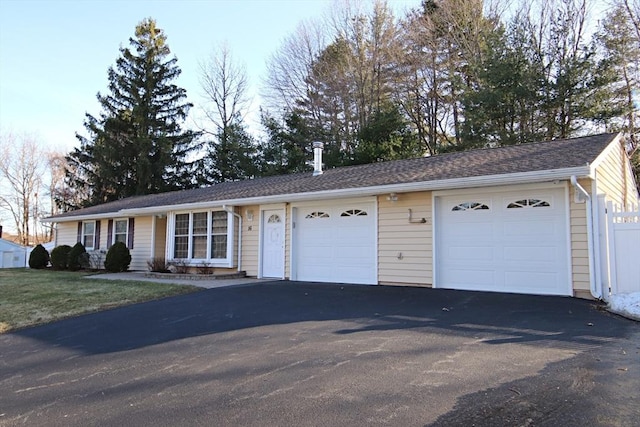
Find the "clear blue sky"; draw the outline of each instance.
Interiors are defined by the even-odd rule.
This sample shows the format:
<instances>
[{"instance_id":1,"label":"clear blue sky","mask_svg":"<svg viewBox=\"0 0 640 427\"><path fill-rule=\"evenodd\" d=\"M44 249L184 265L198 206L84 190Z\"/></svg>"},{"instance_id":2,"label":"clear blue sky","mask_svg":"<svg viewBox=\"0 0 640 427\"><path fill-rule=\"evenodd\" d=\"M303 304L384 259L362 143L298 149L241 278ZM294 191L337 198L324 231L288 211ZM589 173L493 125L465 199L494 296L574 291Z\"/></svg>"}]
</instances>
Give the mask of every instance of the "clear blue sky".
<instances>
[{"instance_id":1,"label":"clear blue sky","mask_svg":"<svg viewBox=\"0 0 640 427\"><path fill-rule=\"evenodd\" d=\"M76 132L84 133L83 123L85 112L97 116L101 111L94 95L98 92L106 93L107 70L119 56L119 46L127 46L136 24L146 17L153 17L165 32L172 52L177 58L182 74L177 84L187 90L190 102L199 104L201 92L198 82L198 63L206 58L217 44L227 41L235 59L246 64L253 90L256 94L265 72L265 61L295 29L303 21L326 13L335 2L331 0L189 0L182 1L119 0L0 0L0 128L3 132L32 133L45 147L66 152L77 145ZM397 15L410 7L417 7L421 0L389 0Z\"/></svg>"}]
</instances>

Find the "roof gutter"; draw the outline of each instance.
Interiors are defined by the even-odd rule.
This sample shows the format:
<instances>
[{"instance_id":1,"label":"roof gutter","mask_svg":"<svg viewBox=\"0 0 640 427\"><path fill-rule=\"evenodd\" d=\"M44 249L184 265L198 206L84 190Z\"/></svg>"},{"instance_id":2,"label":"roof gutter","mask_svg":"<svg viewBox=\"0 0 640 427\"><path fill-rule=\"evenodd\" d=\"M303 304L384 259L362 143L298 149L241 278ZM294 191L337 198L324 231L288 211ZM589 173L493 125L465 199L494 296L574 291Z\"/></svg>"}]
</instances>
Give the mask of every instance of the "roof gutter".
<instances>
[{"instance_id":1,"label":"roof gutter","mask_svg":"<svg viewBox=\"0 0 640 427\"><path fill-rule=\"evenodd\" d=\"M402 193L417 191L429 191L504 185L509 184L518 184L570 179L571 176L589 176L591 171L589 165L577 167L561 169L472 177L457 178L441 180L394 184L313 192L281 194L270 196L231 199L147 207L141 208L123 209L115 212L93 215L82 215L57 218L45 218L43 222L59 222L76 221L84 219L112 218L116 216L135 216L156 214L174 210L184 210L203 209L218 206L230 205L235 206L306 201L330 198L364 197L393 192Z\"/></svg>"},{"instance_id":2,"label":"roof gutter","mask_svg":"<svg viewBox=\"0 0 640 427\"><path fill-rule=\"evenodd\" d=\"M575 175L570 176L570 181L577 193L575 198L583 197L586 201L586 212L587 228L588 250L590 291L592 296L597 299L602 299L602 291L596 285L594 254L596 249L594 245L593 214L592 199L588 192L579 184Z\"/></svg>"}]
</instances>

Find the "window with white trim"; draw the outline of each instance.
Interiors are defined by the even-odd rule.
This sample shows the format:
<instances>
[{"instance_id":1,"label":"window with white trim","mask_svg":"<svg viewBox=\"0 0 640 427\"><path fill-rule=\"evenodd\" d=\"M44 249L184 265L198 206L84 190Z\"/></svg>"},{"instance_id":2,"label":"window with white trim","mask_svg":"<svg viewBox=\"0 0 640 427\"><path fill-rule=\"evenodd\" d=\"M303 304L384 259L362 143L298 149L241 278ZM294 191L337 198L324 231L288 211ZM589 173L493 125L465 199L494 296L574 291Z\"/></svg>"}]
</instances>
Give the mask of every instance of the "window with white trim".
<instances>
[{"instance_id":1,"label":"window with white trim","mask_svg":"<svg viewBox=\"0 0 640 427\"><path fill-rule=\"evenodd\" d=\"M173 259L200 260L213 260L226 261L228 257L228 243L230 230L229 225L229 214L225 211L198 211L200 212L180 213L175 215L173 231Z\"/></svg>"},{"instance_id":2,"label":"window with white trim","mask_svg":"<svg viewBox=\"0 0 640 427\"><path fill-rule=\"evenodd\" d=\"M86 250L93 250L95 242L95 221L82 222L82 239L81 241Z\"/></svg>"},{"instance_id":3,"label":"window with white trim","mask_svg":"<svg viewBox=\"0 0 640 427\"><path fill-rule=\"evenodd\" d=\"M115 220L114 222L113 239L113 243L121 242L127 245L128 239L128 219L123 219L121 220Z\"/></svg>"},{"instance_id":4,"label":"window with white trim","mask_svg":"<svg viewBox=\"0 0 640 427\"><path fill-rule=\"evenodd\" d=\"M192 213L192 249L190 258L197 259L207 259L207 242L208 238L207 234L208 224L208 213L205 212Z\"/></svg>"},{"instance_id":5,"label":"window with white trim","mask_svg":"<svg viewBox=\"0 0 640 427\"><path fill-rule=\"evenodd\" d=\"M183 259L188 258L189 237L190 223L190 214L177 214L175 217L175 227L174 231L175 235L174 246L174 258L179 259Z\"/></svg>"},{"instance_id":6,"label":"window with white trim","mask_svg":"<svg viewBox=\"0 0 640 427\"><path fill-rule=\"evenodd\" d=\"M212 217L211 232L211 258L218 259L226 258L227 254L227 247L228 217L226 212L222 211L211 212Z\"/></svg>"}]
</instances>

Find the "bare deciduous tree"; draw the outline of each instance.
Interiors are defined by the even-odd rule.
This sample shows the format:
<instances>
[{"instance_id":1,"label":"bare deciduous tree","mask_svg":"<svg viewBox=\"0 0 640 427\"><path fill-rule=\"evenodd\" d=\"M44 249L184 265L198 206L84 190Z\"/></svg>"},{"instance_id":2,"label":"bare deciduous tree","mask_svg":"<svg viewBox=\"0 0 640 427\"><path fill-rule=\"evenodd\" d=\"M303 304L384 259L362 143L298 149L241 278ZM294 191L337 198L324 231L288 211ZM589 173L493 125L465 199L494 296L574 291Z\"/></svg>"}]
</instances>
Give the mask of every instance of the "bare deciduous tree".
<instances>
[{"instance_id":1,"label":"bare deciduous tree","mask_svg":"<svg viewBox=\"0 0 640 427\"><path fill-rule=\"evenodd\" d=\"M9 212L14 221L19 241L22 245L30 245L31 231L35 231L43 211L39 199L41 192L46 163L46 157L34 137L26 135L16 135L8 133L0 135L0 178L3 182L0 191L0 208ZM33 220L34 230L30 229Z\"/></svg>"},{"instance_id":2,"label":"bare deciduous tree","mask_svg":"<svg viewBox=\"0 0 640 427\"><path fill-rule=\"evenodd\" d=\"M245 66L235 61L227 44L225 43L214 50L208 59L200 64L200 84L204 94L205 101L203 109L208 120L216 126L215 134L225 133L228 128L235 122L241 122L248 111L250 104L250 100L248 96L249 84Z\"/></svg>"}]
</instances>

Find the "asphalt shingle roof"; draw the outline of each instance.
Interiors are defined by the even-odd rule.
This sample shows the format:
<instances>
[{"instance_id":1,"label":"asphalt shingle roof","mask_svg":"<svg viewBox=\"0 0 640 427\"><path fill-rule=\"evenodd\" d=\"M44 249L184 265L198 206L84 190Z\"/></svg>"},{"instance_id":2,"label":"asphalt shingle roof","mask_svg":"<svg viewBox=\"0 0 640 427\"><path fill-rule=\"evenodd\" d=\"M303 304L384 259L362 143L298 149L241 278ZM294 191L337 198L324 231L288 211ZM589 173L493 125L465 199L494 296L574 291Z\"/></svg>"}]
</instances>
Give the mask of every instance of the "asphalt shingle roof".
<instances>
[{"instance_id":1,"label":"asphalt shingle roof","mask_svg":"<svg viewBox=\"0 0 640 427\"><path fill-rule=\"evenodd\" d=\"M562 169L584 166L593 162L617 134L604 134L568 139L517 145L497 148L481 149L406 160L399 160L324 170L322 175L314 176L309 172L222 183L202 188L127 198L54 216L50 219L104 214L127 209L145 208L157 206L170 206L202 202L230 200L347 189L353 189L388 185L437 181L451 179Z\"/></svg>"}]
</instances>

